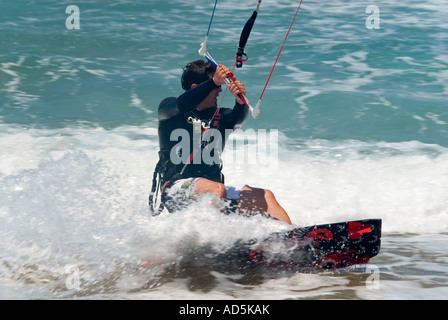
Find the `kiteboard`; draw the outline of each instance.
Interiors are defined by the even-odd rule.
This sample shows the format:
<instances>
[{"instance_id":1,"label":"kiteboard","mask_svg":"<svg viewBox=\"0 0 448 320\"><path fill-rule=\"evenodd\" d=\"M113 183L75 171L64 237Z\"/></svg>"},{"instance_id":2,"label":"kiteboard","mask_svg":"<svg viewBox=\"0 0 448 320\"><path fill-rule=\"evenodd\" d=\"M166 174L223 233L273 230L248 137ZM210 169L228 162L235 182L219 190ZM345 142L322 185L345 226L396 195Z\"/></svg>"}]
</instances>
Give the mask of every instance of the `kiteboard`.
<instances>
[{"instance_id":1,"label":"kiteboard","mask_svg":"<svg viewBox=\"0 0 448 320\"><path fill-rule=\"evenodd\" d=\"M310 272L341 269L349 266L366 264L379 253L381 244L381 219L359 220L300 227L282 232L276 232L261 241L254 239L247 241L237 241L226 250L218 252L210 247L191 248L191 254L194 258L195 264L201 263L208 266L213 266L219 270L234 270L245 271L257 269ZM162 264L163 260L145 259L145 266L152 266ZM184 252L184 256L188 256L189 252Z\"/></svg>"},{"instance_id":2,"label":"kiteboard","mask_svg":"<svg viewBox=\"0 0 448 320\"><path fill-rule=\"evenodd\" d=\"M235 246L226 254L230 260L245 261L245 265L251 268L261 267L270 268L274 267L286 270L327 270L343 268L354 265L366 264L379 253L381 242L381 219L360 220L300 227L284 232L277 232L260 242L256 241Z\"/></svg>"}]
</instances>

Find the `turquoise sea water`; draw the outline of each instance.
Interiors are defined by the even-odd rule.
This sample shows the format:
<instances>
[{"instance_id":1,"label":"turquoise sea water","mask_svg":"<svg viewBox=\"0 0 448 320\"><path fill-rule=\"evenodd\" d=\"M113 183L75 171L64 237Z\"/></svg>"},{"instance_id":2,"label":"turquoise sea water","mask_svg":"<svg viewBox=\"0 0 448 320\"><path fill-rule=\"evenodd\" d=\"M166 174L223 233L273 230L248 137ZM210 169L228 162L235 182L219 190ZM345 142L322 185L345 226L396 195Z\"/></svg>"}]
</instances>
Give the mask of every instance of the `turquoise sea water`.
<instances>
[{"instance_id":1,"label":"turquoise sea water","mask_svg":"<svg viewBox=\"0 0 448 320\"><path fill-rule=\"evenodd\" d=\"M272 299L300 298L387 299L402 298L443 299L448 297L448 193L448 30L446 1L304 1L262 100L259 119L249 119L244 129L279 131L278 167L273 171L250 165L226 166L225 173L229 182L243 182L272 189L296 225L322 223L374 217L383 219L384 236L382 253L371 262L391 271L383 276L380 289L366 289L363 277L297 274L242 286L211 270L212 283L194 286L195 271L168 279L162 270L142 271L137 261L157 248L157 255L179 254L178 241L226 243L238 225L242 236L260 235L285 226L271 222L213 215L206 209L186 212L184 216L149 218L146 203L157 155L157 106L164 97L181 95L180 77L184 64L201 57L197 53L206 33L214 1L0 1L0 235L4 240L0 247L0 298L69 298L73 297L233 299L237 298ZM299 2L264 0L246 48L249 59L235 74L246 86L248 100L257 103ZM221 0L217 7L208 42L208 50L219 63L232 67L241 29L255 7L256 1ZM66 286L67 266L77 268L82 283L78 289ZM68 5L79 7L79 29L67 29ZM368 5L376 5L379 11L378 29L367 28ZM231 97L226 94L223 105L233 104ZM216 230L205 235L202 230Z\"/></svg>"}]
</instances>

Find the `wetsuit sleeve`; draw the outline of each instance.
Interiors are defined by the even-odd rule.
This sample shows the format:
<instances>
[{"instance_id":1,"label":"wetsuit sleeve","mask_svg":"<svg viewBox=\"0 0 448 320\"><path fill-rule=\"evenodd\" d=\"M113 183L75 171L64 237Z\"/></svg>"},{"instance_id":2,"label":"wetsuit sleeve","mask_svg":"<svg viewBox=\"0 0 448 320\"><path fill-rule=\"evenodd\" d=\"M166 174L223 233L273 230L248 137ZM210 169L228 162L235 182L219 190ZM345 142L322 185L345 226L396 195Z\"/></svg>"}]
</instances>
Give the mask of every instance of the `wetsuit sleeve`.
<instances>
[{"instance_id":1,"label":"wetsuit sleeve","mask_svg":"<svg viewBox=\"0 0 448 320\"><path fill-rule=\"evenodd\" d=\"M236 102L236 103L233 109L234 119L235 123L234 127L240 128L243 126L247 119L249 111L249 108L245 105L244 104L242 105Z\"/></svg>"},{"instance_id":2,"label":"wetsuit sleeve","mask_svg":"<svg viewBox=\"0 0 448 320\"><path fill-rule=\"evenodd\" d=\"M223 117L224 121L224 125L225 129L239 129L243 126L247 119L249 109L248 109L246 105L242 104L240 104L236 102L234 108L232 109L224 109L221 113Z\"/></svg>"},{"instance_id":3,"label":"wetsuit sleeve","mask_svg":"<svg viewBox=\"0 0 448 320\"><path fill-rule=\"evenodd\" d=\"M186 91L181 95L177 98L167 98L162 101L159 106L158 112L159 122L170 118L190 111L196 108L209 94L213 90L218 88L211 78L192 89Z\"/></svg>"}]
</instances>

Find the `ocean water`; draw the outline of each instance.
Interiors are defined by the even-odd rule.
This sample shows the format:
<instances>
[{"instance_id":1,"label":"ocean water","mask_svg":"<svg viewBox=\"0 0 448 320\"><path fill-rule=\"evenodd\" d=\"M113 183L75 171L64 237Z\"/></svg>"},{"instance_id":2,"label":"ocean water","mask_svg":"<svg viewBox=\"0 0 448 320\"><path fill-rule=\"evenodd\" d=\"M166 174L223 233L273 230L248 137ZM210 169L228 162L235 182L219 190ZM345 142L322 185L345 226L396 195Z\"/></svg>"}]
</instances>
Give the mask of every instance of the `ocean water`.
<instances>
[{"instance_id":1,"label":"ocean water","mask_svg":"<svg viewBox=\"0 0 448 320\"><path fill-rule=\"evenodd\" d=\"M383 220L382 249L369 265L380 269L377 282L369 287L369 273L228 274L191 261L179 267L178 257L188 258L192 248L205 243L224 248L235 240L263 236L289 227L275 220L220 215L202 202L180 214L151 217L146 204L158 151L157 106L164 97L181 95L180 78L183 65L200 57L197 52L206 33L214 1L84 1L0 1L0 283L0 299L295 299L448 299L448 43L447 2L442 0L416 1L304 1L262 100L260 117L248 120L242 133L235 134L237 140L250 130L260 136L265 130L278 140L261 161L227 161L224 172L229 183L243 183L271 189L297 226L379 217ZM248 100L257 103L299 2L264 0L246 48L249 59L235 74L246 86ZM232 67L241 29L255 7L256 1L221 0L218 4L208 40L208 50L218 62ZM169 261L153 268L142 267L142 260L157 258ZM227 150L228 154L254 156L236 143ZM70 4L79 8L79 30L71 18ZM366 9L374 3L380 13L371 24L372 11ZM223 105L234 104L226 94Z\"/></svg>"}]
</instances>

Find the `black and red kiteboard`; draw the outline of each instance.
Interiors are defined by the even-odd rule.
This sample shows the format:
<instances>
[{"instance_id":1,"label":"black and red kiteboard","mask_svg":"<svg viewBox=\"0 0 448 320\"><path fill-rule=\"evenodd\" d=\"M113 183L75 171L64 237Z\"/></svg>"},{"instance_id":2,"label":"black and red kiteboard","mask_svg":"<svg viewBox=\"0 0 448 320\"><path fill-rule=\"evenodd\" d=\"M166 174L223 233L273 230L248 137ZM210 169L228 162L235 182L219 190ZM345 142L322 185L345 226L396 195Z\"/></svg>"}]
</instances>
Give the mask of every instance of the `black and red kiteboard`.
<instances>
[{"instance_id":1,"label":"black and red kiteboard","mask_svg":"<svg viewBox=\"0 0 448 320\"><path fill-rule=\"evenodd\" d=\"M283 270L298 271L312 270L313 271L338 269L354 265L367 264L371 258L377 255L380 249L381 239L381 219L367 219L295 228L290 231L274 233L262 242L257 241L240 243L224 254L228 261L239 261L239 266L245 268L279 268Z\"/></svg>"},{"instance_id":2,"label":"black and red kiteboard","mask_svg":"<svg viewBox=\"0 0 448 320\"><path fill-rule=\"evenodd\" d=\"M376 256L380 250L381 232L381 219L371 219L302 227L294 229L285 233L278 233L274 234L251 250L248 254L249 263L256 265L279 266L288 269L295 269L308 268L325 270L345 267L358 264L365 264L369 262L370 258Z\"/></svg>"},{"instance_id":3,"label":"black and red kiteboard","mask_svg":"<svg viewBox=\"0 0 448 320\"><path fill-rule=\"evenodd\" d=\"M381 241L381 219L367 219L294 228L284 232L277 232L262 240L237 241L226 250L217 252L212 246L205 245L197 247L190 247L182 253L182 258L178 262L187 262L189 266L206 266L217 270L230 272L232 271L243 272L251 270L285 271L298 272L315 272L345 268L350 266L367 264L371 258L379 253ZM164 264L170 262L163 259L149 259L144 261L143 265L149 267Z\"/></svg>"}]
</instances>

